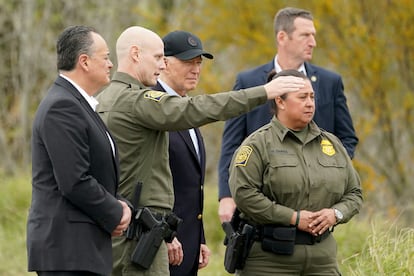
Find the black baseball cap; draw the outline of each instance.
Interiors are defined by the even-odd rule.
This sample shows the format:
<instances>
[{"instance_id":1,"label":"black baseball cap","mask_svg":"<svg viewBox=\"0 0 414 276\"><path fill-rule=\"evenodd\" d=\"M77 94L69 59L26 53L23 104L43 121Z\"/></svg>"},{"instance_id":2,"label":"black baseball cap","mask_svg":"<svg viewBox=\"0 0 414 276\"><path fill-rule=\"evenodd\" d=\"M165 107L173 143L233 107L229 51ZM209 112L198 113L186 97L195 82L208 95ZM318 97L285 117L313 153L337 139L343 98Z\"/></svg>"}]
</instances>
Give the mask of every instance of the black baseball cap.
<instances>
[{"instance_id":1,"label":"black baseball cap","mask_svg":"<svg viewBox=\"0 0 414 276\"><path fill-rule=\"evenodd\" d=\"M200 39L195 35L185 31L174 31L169 33L163 37L164 47L164 56L174 56L181 60L189 60L201 55L209 59L213 59L213 55L203 50L202 43Z\"/></svg>"}]
</instances>

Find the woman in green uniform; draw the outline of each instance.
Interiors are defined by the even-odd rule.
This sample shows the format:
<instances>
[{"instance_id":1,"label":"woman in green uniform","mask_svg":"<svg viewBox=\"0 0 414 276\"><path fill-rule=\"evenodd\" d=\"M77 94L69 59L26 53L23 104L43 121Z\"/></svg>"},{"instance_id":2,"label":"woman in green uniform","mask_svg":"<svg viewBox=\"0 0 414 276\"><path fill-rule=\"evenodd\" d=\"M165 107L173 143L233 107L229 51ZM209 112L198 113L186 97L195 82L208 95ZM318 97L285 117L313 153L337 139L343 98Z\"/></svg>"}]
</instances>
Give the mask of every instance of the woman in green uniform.
<instances>
[{"instance_id":1,"label":"woman in green uniform","mask_svg":"<svg viewBox=\"0 0 414 276\"><path fill-rule=\"evenodd\" d=\"M338 137L319 128L312 120L315 110L315 95L310 82L303 73L293 70L285 70L268 78L283 76L298 76L307 80L305 86L297 92L282 95L274 100L274 116L271 122L250 135L235 153L230 169L230 186L232 195L244 219L256 226L256 234L243 270L236 271L239 275L340 275L336 258L336 242L330 233L338 223L345 223L358 213L363 201L359 177Z\"/></svg>"}]
</instances>

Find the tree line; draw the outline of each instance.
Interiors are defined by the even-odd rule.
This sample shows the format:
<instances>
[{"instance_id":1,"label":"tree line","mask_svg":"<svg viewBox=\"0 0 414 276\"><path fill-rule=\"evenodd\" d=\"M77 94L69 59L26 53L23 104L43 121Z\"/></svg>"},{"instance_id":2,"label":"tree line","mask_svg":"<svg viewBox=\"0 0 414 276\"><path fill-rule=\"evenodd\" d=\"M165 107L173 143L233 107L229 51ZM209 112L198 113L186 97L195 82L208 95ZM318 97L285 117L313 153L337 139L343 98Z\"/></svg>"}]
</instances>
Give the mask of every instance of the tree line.
<instances>
[{"instance_id":1,"label":"tree line","mask_svg":"<svg viewBox=\"0 0 414 276\"><path fill-rule=\"evenodd\" d=\"M197 34L203 41L204 47L214 54L215 58L212 62L205 62L198 93L209 93L231 90L237 72L270 61L276 53L273 30L273 18L277 10L288 5L311 10L317 31L317 45L312 62L342 74L349 106L360 142L357 148L354 163L361 175L366 201L373 203L364 210L368 211L380 209L392 216L404 211L407 217L413 216L414 212L411 202L414 194L414 172L411 168L414 157L414 51L414 4L410 0L382 1L373 0L359 1L326 0L298 1L264 0L258 4L254 1L222 0L143 0L139 1L127 0L76 0L72 1L44 0L0 0L0 54L3 65L0 69L0 156L0 174L15 174L30 166L30 146L31 124L37 105L56 76L56 62L55 45L57 36L66 26L80 24L94 26L107 41L111 51L111 58L116 67L115 43L118 36L127 26L140 25L153 30L161 36L176 29L186 30ZM216 183L216 166L221 140L222 123L215 123L204 128L208 153L208 169L210 182Z\"/></svg>"}]
</instances>

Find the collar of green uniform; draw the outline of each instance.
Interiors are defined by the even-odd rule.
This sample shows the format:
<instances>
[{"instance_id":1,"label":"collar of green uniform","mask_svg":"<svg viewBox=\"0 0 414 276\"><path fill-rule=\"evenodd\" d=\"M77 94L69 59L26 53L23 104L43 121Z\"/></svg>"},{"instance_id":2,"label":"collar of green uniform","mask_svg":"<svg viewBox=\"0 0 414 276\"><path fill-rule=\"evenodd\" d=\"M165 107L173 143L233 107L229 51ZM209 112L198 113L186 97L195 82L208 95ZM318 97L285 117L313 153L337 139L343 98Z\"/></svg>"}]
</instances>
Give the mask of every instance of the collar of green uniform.
<instances>
[{"instance_id":1,"label":"collar of green uniform","mask_svg":"<svg viewBox=\"0 0 414 276\"><path fill-rule=\"evenodd\" d=\"M116 81L126 83L124 84L138 85L140 89L149 88L147 87L135 78L130 75L126 73L117 71L118 72L115 72L112 78L112 81Z\"/></svg>"},{"instance_id":2,"label":"collar of green uniform","mask_svg":"<svg viewBox=\"0 0 414 276\"><path fill-rule=\"evenodd\" d=\"M276 133L281 141L283 141L286 136L290 131L290 129L281 124L281 122L275 117L277 116L273 116L272 121L276 128ZM309 130L308 135L306 141L306 143L313 139L321 134L321 130L320 129L313 120L309 123Z\"/></svg>"}]
</instances>

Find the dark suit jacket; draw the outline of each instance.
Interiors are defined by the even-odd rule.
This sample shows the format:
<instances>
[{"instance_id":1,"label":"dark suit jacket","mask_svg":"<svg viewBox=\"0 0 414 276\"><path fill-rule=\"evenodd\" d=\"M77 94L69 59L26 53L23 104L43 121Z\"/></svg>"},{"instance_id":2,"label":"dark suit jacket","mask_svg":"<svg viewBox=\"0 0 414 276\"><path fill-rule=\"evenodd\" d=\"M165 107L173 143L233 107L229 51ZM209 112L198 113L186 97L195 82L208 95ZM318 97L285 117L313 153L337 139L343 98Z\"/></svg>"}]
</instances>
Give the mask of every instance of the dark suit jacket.
<instances>
[{"instance_id":1,"label":"dark suit jacket","mask_svg":"<svg viewBox=\"0 0 414 276\"><path fill-rule=\"evenodd\" d=\"M314 118L313 118L319 127L336 135L342 142L350 157L353 158L355 149L358 142L344 94L344 89L342 80L340 75L309 63L305 63L306 72L308 77L311 81L315 94L315 100L316 108ZM221 153L218 170L219 170L219 199L231 196L228 184L229 173L228 171L230 162L234 152L245 138L260 127L270 122L273 114L268 103L254 109L248 113L226 121L223 134ZM269 72L274 68L274 59L271 62L240 73L237 77L234 90L266 84Z\"/></svg>"},{"instance_id":2,"label":"dark suit jacket","mask_svg":"<svg viewBox=\"0 0 414 276\"><path fill-rule=\"evenodd\" d=\"M62 77L58 77L39 106L33 125L32 142L32 200L27 223L27 237L28 267L29 271L65 271L80 270L109 275L112 269L112 256L111 233L119 223L123 213L122 207L116 198L118 179L118 161L112 150L103 122L73 85Z\"/></svg>"},{"instance_id":3,"label":"dark suit jacket","mask_svg":"<svg viewBox=\"0 0 414 276\"><path fill-rule=\"evenodd\" d=\"M175 200L173 210L183 221L179 228L177 237L183 246L184 258L181 266L170 266L170 271L172 276L176 276L197 275L200 244L205 242L203 223L202 219L203 205L203 186L205 174L205 160L206 156L204 143L200 131L195 127L199 147L200 157L199 161L188 130L178 131L169 131L169 150L170 166L173 178L174 192ZM166 92L158 82L154 89Z\"/></svg>"}]
</instances>

